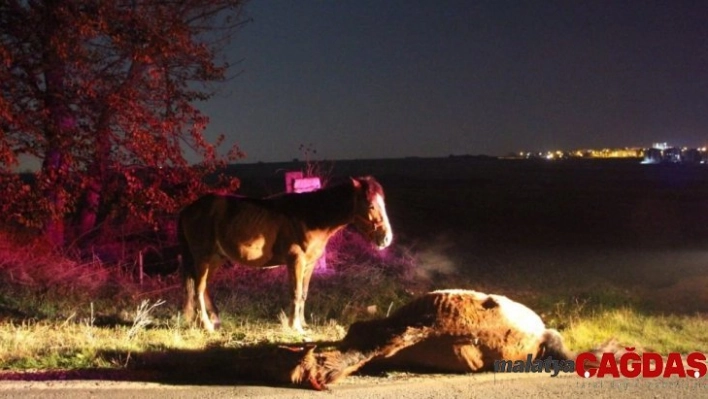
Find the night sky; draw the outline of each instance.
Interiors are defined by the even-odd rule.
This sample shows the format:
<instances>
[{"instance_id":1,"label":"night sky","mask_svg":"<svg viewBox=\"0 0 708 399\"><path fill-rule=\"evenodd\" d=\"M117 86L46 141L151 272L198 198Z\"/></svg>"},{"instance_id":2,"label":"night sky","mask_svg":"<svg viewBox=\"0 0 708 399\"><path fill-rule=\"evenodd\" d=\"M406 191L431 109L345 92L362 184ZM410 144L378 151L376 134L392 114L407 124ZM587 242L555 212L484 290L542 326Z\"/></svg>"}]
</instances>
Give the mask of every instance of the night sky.
<instances>
[{"instance_id":1,"label":"night sky","mask_svg":"<svg viewBox=\"0 0 708 399\"><path fill-rule=\"evenodd\" d=\"M225 133L228 143L237 143L248 155L242 162L303 160L300 144L317 150L316 159L396 158L410 156L501 155L522 150L572 149L634 146L647 147L658 141L696 147L708 142L708 2L680 0L652 1L593 0L589 1L423 0L254 0L246 5L246 14L253 19L237 35L227 49L235 77L222 85L217 96L200 107L212 118L208 134Z\"/></svg>"}]
</instances>

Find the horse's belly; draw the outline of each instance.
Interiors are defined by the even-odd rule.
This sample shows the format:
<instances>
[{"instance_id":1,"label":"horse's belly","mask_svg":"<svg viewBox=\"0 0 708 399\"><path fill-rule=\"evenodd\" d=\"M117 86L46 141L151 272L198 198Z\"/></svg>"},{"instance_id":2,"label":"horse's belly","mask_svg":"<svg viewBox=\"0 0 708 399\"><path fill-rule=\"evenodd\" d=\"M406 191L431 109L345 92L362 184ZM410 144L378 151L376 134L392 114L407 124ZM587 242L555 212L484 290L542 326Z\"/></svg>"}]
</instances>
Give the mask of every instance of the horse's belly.
<instances>
[{"instance_id":1,"label":"horse's belly","mask_svg":"<svg viewBox=\"0 0 708 399\"><path fill-rule=\"evenodd\" d=\"M241 249L239 257L233 260L245 266L263 268L269 268L281 266L285 264L285 261L279 257L273 255L271 251L261 250L251 248L247 249Z\"/></svg>"},{"instance_id":2,"label":"horse's belly","mask_svg":"<svg viewBox=\"0 0 708 399\"><path fill-rule=\"evenodd\" d=\"M421 370L454 373L462 373L473 372L489 368L487 363L490 363L480 349L472 344L465 344L455 343L460 340L456 337L449 336L429 339L402 350L388 358L379 359L377 363L391 367L412 370Z\"/></svg>"},{"instance_id":3,"label":"horse's belly","mask_svg":"<svg viewBox=\"0 0 708 399\"><path fill-rule=\"evenodd\" d=\"M273 259L272 244L268 242L264 236L262 235L237 244L235 250L229 251L224 251L225 253L231 260L247 266L256 267L276 266L280 264Z\"/></svg>"},{"instance_id":4,"label":"horse's belly","mask_svg":"<svg viewBox=\"0 0 708 399\"><path fill-rule=\"evenodd\" d=\"M260 240L247 244L239 245L239 260L244 263L250 266L267 266L268 262L272 257L272 251L265 245L265 240Z\"/></svg>"}]
</instances>

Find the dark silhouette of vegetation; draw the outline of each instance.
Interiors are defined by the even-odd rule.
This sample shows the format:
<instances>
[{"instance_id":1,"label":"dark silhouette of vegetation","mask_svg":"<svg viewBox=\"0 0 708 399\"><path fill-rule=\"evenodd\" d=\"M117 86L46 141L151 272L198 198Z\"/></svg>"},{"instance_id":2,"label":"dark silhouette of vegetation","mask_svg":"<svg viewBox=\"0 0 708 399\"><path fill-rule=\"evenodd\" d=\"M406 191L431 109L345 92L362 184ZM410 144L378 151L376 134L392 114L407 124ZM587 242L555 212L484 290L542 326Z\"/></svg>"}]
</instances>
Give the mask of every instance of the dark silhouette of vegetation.
<instances>
[{"instance_id":1,"label":"dark silhouette of vegetation","mask_svg":"<svg viewBox=\"0 0 708 399\"><path fill-rule=\"evenodd\" d=\"M226 155L220 155L218 149L224 137L210 143L203 135L209 118L195 107L195 102L208 99L215 92L209 84L227 79L228 63L221 59L223 47L246 20L243 16L243 0L198 0L186 2L91 0L49 0L31 1L8 0L0 3L0 181L4 197L0 210L4 222L34 228L44 233L52 245L61 246L71 239L84 236L104 221L129 217L154 225L160 212L171 213L209 188L237 188L238 181L233 178L204 179L220 170L228 160L243 156L236 146ZM22 180L16 172L21 159L35 158L42 164L33 179ZM188 163L187 153L195 154L200 160L195 166ZM71 231L63 226L70 220L78 227Z\"/></svg>"}]
</instances>

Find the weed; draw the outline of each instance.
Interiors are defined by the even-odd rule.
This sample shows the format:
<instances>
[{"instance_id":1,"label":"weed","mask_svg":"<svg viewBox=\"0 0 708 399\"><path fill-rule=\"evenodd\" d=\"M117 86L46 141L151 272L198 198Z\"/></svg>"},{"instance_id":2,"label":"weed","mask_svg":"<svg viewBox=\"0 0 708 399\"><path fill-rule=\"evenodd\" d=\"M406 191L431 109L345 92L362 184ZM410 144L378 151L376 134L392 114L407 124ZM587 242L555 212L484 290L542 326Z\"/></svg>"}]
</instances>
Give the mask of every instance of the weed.
<instances>
[{"instance_id":1,"label":"weed","mask_svg":"<svg viewBox=\"0 0 708 399\"><path fill-rule=\"evenodd\" d=\"M149 325L152 324L153 320L151 313L154 309L164 304L165 300L159 300L151 305L149 300L147 299L142 301L140 305L137 308L133 321L133 323L127 333L128 340L131 340L135 338L139 332Z\"/></svg>"}]
</instances>

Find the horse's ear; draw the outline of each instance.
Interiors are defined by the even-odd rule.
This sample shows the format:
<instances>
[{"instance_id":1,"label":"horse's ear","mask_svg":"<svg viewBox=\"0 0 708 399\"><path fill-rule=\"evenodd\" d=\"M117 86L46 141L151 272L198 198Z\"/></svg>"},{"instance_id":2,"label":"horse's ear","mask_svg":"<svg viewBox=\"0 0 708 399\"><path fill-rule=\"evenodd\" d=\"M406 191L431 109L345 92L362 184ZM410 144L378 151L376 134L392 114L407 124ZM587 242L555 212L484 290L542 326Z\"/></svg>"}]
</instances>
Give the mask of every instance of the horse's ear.
<instances>
[{"instance_id":1,"label":"horse's ear","mask_svg":"<svg viewBox=\"0 0 708 399\"><path fill-rule=\"evenodd\" d=\"M305 350L307 355L312 354L317 347L317 345L313 344L309 344L305 346L304 350Z\"/></svg>"},{"instance_id":2,"label":"horse's ear","mask_svg":"<svg viewBox=\"0 0 708 399\"><path fill-rule=\"evenodd\" d=\"M361 182L356 178L350 177L350 178L355 189L357 189L361 188Z\"/></svg>"},{"instance_id":3,"label":"horse's ear","mask_svg":"<svg viewBox=\"0 0 708 399\"><path fill-rule=\"evenodd\" d=\"M293 352L300 352L304 350L305 350L305 348L299 347L293 347L285 345L279 345L278 348L287 350Z\"/></svg>"},{"instance_id":4,"label":"horse's ear","mask_svg":"<svg viewBox=\"0 0 708 399\"><path fill-rule=\"evenodd\" d=\"M302 352L304 351L306 355L309 354L313 353L317 346L316 344L308 344L303 347L294 347L285 345L281 345L277 347L287 350L291 352Z\"/></svg>"}]
</instances>

